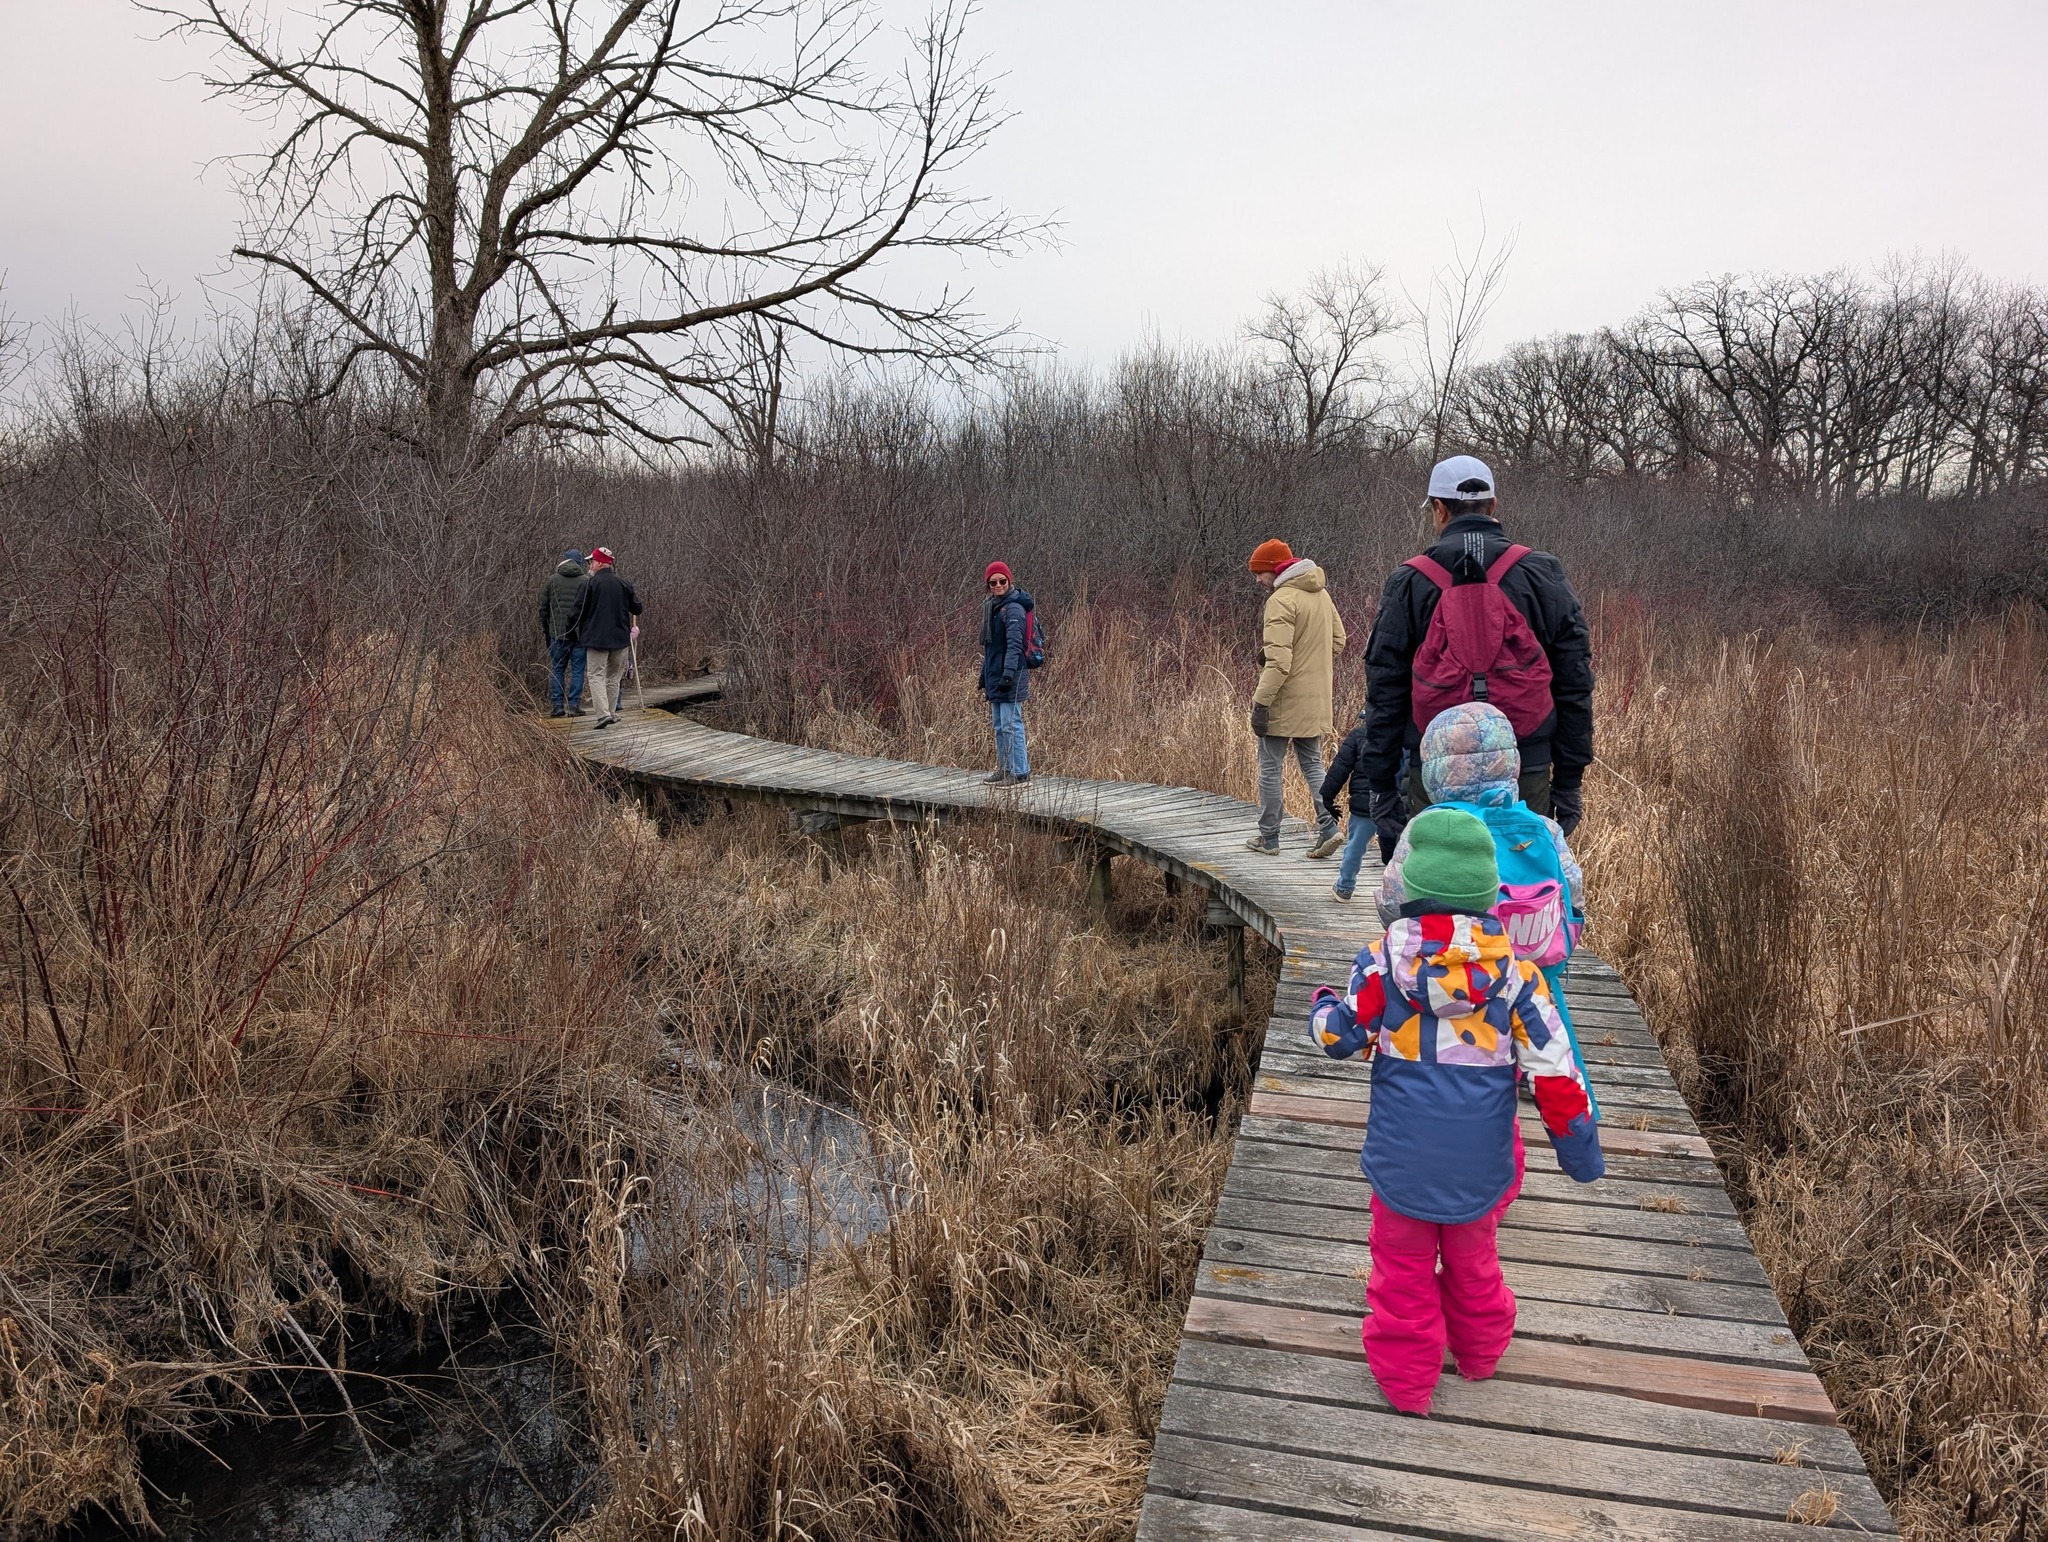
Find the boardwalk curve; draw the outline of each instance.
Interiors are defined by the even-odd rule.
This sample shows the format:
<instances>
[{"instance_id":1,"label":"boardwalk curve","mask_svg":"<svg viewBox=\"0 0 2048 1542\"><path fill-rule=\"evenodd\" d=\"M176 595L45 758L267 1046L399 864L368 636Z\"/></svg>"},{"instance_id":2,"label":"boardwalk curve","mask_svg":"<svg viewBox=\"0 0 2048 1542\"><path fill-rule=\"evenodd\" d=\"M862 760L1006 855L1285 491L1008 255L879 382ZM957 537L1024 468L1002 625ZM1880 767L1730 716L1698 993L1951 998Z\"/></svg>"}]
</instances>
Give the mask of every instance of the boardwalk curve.
<instances>
[{"instance_id":1,"label":"boardwalk curve","mask_svg":"<svg viewBox=\"0 0 2048 1542\"><path fill-rule=\"evenodd\" d=\"M1138 1533L1141 1542L1391 1542L1391 1538L1725 1542L1813 1536L1816 1527L1887 1537L1897 1529L1790 1329L1654 1039L1618 975L1582 954L1567 992L1604 1113L1609 1177L1588 1187L1564 1179L1528 1109L1529 1177L1499 1232L1504 1269L1521 1302L1517 1336L1494 1381L1470 1385L1447 1373L1428 1421L1396 1415L1376 1393L1359 1349L1369 1193L1356 1161L1370 1095L1365 1067L1314 1054L1301 1027L1313 983L1340 980L1357 950L1379 933L1366 872L1357 904L1337 904L1328 888L1335 864L1302 861L1307 829L1290 820L1277 859L1244 849L1256 812L1243 802L1193 789L1051 777L996 791L973 772L794 747L712 729L664 711L635 709L610 730L574 729L574 752L656 801L679 792L775 801L824 834L848 821L1001 811L1073 839L1106 885L1115 856L1138 859L1209 891L1212 918L1254 929L1284 954L1275 1009L1189 1310L1159 1431ZM703 685L649 693L665 705L710 693Z\"/></svg>"}]
</instances>

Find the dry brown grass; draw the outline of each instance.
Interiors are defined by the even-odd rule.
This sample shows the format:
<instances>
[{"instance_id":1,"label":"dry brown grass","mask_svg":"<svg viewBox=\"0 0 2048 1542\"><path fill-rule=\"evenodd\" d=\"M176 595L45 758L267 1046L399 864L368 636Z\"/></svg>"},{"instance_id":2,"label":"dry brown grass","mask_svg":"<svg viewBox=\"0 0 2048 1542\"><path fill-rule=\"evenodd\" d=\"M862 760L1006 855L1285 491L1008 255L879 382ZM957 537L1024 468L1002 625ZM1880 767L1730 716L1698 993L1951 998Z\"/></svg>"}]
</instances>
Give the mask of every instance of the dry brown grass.
<instances>
[{"instance_id":1,"label":"dry brown grass","mask_svg":"<svg viewBox=\"0 0 2048 1542\"><path fill-rule=\"evenodd\" d=\"M1108 919L1088 914L1079 870L1053 867L1049 842L995 826L942 838L930 830L860 843L850 864L829 868L768 822L711 825L678 843L710 925L693 942L693 977L667 1015L687 1067L739 1059L848 1101L866 1124L887 1210L878 1233L820 1256L801 1287L763 1300L731 1286L765 1271L740 1231L664 1215L649 1226L659 1262L627 1292L630 1375L599 1415L614 1473L611 1499L578 1537L1105 1538L1129 1536L1196 1261L1228 1156L1228 1107L1242 1091L1251 1044L1224 1016L1221 950L1200 945L1194 897L1166 898L1155 875L1130 873ZM701 1309L711 1295L746 1304L708 1320Z\"/></svg>"},{"instance_id":2,"label":"dry brown grass","mask_svg":"<svg viewBox=\"0 0 2048 1542\"><path fill-rule=\"evenodd\" d=\"M2048 1148L2043 1072L2048 1069L2047 797L2040 769L2048 749L2048 642L2030 615L1955 635L1725 640L1638 629L1609 637L1602 660L1602 757L1583 839L1599 947L1626 971L1707 1127L1731 1156L1751 1233L1794 1324L1913 1538L2008 1535L2024 1505L2039 1513L2048 1446Z\"/></svg>"},{"instance_id":3,"label":"dry brown grass","mask_svg":"<svg viewBox=\"0 0 2048 1542\"><path fill-rule=\"evenodd\" d=\"M548 740L500 710L479 656L423 660L385 639L270 664L269 682L208 680L117 650L75 680L72 713L11 713L4 808L10 1026L0 1041L0 1237L7 1238L0 1310L0 1517L31 1530L93 1504L141 1521L140 1439L200 1430L216 1410L252 1408L271 1368L346 1366L350 1341L376 1324L418 1320L546 1274L545 1250L573 1236L588 1150L636 1101L632 1078L654 1049L632 961L662 929L637 892L659 851L631 822L584 790Z\"/></svg>"}]
</instances>

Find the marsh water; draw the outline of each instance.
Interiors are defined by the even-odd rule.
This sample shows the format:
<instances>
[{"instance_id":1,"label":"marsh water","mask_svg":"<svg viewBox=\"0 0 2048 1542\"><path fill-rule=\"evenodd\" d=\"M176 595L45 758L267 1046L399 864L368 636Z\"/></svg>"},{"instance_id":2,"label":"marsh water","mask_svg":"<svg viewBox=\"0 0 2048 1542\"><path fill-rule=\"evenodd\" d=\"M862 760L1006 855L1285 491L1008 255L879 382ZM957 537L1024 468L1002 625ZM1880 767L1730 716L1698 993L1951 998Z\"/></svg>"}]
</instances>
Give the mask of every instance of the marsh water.
<instances>
[{"instance_id":1,"label":"marsh water","mask_svg":"<svg viewBox=\"0 0 2048 1542\"><path fill-rule=\"evenodd\" d=\"M588 1511L595 1497L593 1454L577 1423L573 1391L537 1324L476 1313L403 1339L352 1348L346 1402L324 1375L303 1375L268 1395L273 1414L205 1431L202 1444L162 1444L149 1451L145 1470L155 1517L171 1542L523 1542L546 1537ZM773 1217L776 1233L767 1252L770 1283L782 1288L800 1276L806 1260L837 1240L858 1240L882 1225L887 1208L866 1131L850 1113L762 1080L735 1104L742 1129L765 1156L738 1199L752 1213ZM107 1519L70 1527L67 1542L122 1542L144 1534Z\"/></svg>"}]
</instances>

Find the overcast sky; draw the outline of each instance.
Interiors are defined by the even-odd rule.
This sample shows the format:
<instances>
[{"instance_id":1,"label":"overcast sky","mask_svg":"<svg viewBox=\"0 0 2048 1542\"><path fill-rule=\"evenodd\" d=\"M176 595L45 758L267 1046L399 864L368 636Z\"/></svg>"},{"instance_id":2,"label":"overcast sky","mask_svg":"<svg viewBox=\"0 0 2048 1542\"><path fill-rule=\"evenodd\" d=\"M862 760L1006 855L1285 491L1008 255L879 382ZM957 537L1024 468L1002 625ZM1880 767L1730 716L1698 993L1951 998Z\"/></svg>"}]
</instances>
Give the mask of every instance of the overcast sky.
<instances>
[{"instance_id":1,"label":"overcast sky","mask_svg":"<svg viewBox=\"0 0 2048 1542\"><path fill-rule=\"evenodd\" d=\"M1482 218L1518 244L1486 342L1618 320L1663 288L1727 270L1868 265L1893 252L1960 253L1994 276L2048 281L2048 2L1853 0L1467 0L1463 1L986 0L973 33L1015 118L980 164L979 185L1014 209L1058 219L1062 244L975 277L986 307L1086 359L1102 360L1153 327L1170 338L1220 339L1269 292L1345 257L1378 261L1420 293L1456 233L1471 241ZM0 0L0 259L7 310L30 322L76 312L99 324L115 323L151 279L196 314L233 238L237 206L224 173L204 162L261 143L262 129L185 78L198 56L150 38L150 22L124 0Z\"/></svg>"}]
</instances>

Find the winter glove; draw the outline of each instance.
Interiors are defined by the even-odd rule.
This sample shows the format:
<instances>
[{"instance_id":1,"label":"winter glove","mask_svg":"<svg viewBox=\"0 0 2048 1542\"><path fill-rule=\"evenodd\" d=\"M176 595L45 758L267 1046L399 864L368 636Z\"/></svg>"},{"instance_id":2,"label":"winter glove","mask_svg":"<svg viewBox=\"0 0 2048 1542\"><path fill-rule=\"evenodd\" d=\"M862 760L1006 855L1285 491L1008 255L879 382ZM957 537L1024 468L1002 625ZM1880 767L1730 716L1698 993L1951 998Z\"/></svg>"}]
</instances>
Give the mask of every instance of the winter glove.
<instances>
[{"instance_id":1,"label":"winter glove","mask_svg":"<svg viewBox=\"0 0 2048 1542\"><path fill-rule=\"evenodd\" d=\"M1579 825L1583 816L1582 787L1576 784L1567 787L1553 784L1551 791L1551 813L1565 835L1569 837Z\"/></svg>"},{"instance_id":2,"label":"winter glove","mask_svg":"<svg viewBox=\"0 0 2048 1542\"><path fill-rule=\"evenodd\" d=\"M1250 717L1251 728L1255 735L1262 737L1268 736L1270 719L1270 707L1264 704L1254 704L1251 710Z\"/></svg>"},{"instance_id":3,"label":"winter glove","mask_svg":"<svg viewBox=\"0 0 2048 1542\"><path fill-rule=\"evenodd\" d=\"M1371 818L1376 830L1383 865L1392 861L1400 836L1409 821L1399 789L1390 789L1373 789L1371 801Z\"/></svg>"},{"instance_id":4,"label":"winter glove","mask_svg":"<svg viewBox=\"0 0 2048 1542\"><path fill-rule=\"evenodd\" d=\"M1013 696L1016 683L1014 676L1004 676L998 681L996 694L998 698L1007 700Z\"/></svg>"}]
</instances>

